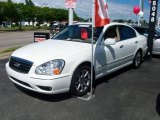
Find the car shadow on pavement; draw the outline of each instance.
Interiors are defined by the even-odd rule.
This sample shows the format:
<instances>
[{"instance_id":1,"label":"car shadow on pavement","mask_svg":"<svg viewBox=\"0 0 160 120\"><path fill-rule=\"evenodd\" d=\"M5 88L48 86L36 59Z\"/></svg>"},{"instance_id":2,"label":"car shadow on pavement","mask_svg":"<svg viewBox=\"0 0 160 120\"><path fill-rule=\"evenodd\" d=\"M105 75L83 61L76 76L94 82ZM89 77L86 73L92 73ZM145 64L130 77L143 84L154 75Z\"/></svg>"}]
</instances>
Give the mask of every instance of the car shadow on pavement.
<instances>
[{"instance_id":1,"label":"car shadow on pavement","mask_svg":"<svg viewBox=\"0 0 160 120\"><path fill-rule=\"evenodd\" d=\"M114 72L99 79L95 81L93 87L94 87L94 91L95 91L97 86L104 83L109 83L110 81L111 79L112 81L112 77L113 78L120 75L121 74L122 74L132 69L132 68L131 64L130 66L128 66L119 70Z\"/></svg>"},{"instance_id":2,"label":"car shadow on pavement","mask_svg":"<svg viewBox=\"0 0 160 120\"><path fill-rule=\"evenodd\" d=\"M151 57L155 58L159 58L160 60L160 55L154 55Z\"/></svg>"},{"instance_id":3,"label":"car shadow on pavement","mask_svg":"<svg viewBox=\"0 0 160 120\"><path fill-rule=\"evenodd\" d=\"M159 116L160 116L160 93L159 93L156 100L156 110Z\"/></svg>"},{"instance_id":4,"label":"car shadow on pavement","mask_svg":"<svg viewBox=\"0 0 160 120\"><path fill-rule=\"evenodd\" d=\"M16 88L20 90L22 92L34 98L35 98L46 101L51 102L57 102L66 100L71 98L71 95L69 93L65 93L52 95L43 94L34 92L26 89L18 85L14 84Z\"/></svg>"},{"instance_id":5,"label":"car shadow on pavement","mask_svg":"<svg viewBox=\"0 0 160 120\"><path fill-rule=\"evenodd\" d=\"M68 93L66 93L51 95L43 94L34 92L26 89L16 84L14 84L16 88L20 90L22 92L32 97L42 100L50 102L56 102L63 101L69 99L74 98L76 98L72 96ZM97 86L104 83L109 83L110 80L115 77L123 73L124 73L129 70L133 68L130 66L127 67L122 69L121 69L115 72L108 75L97 80L96 81L94 84L93 88L94 87L93 91L94 90L95 91Z\"/></svg>"}]
</instances>

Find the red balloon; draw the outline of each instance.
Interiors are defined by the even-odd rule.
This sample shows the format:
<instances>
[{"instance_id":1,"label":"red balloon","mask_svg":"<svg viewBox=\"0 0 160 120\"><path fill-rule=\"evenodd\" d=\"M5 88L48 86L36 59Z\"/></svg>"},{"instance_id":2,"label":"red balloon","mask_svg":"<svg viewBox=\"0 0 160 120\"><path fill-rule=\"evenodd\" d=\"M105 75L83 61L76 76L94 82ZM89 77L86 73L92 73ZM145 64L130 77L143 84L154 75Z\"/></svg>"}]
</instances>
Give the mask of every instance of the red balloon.
<instances>
[{"instance_id":1,"label":"red balloon","mask_svg":"<svg viewBox=\"0 0 160 120\"><path fill-rule=\"evenodd\" d=\"M134 14L138 15L137 14L141 11L140 10L139 6L135 6L133 9Z\"/></svg>"}]
</instances>

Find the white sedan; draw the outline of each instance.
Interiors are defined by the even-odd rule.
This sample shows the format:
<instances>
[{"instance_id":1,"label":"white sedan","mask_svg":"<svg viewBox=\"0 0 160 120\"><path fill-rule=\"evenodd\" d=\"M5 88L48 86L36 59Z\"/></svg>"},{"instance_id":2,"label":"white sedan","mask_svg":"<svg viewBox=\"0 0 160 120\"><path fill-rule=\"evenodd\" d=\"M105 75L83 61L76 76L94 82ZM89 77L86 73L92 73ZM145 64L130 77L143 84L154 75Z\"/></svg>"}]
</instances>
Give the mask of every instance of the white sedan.
<instances>
[{"instance_id":1,"label":"white sedan","mask_svg":"<svg viewBox=\"0 0 160 120\"><path fill-rule=\"evenodd\" d=\"M152 53L156 55L160 55L160 27L159 29L157 28L155 32L156 32L155 37L153 44L153 49Z\"/></svg>"},{"instance_id":2,"label":"white sedan","mask_svg":"<svg viewBox=\"0 0 160 120\"><path fill-rule=\"evenodd\" d=\"M152 54L155 55L160 55L160 28L156 28L155 31L155 35L153 41L153 49ZM139 33L140 34L145 36L148 37L148 29L149 28L145 27L134 26L134 30L135 28Z\"/></svg>"},{"instance_id":3,"label":"white sedan","mask_svg":"<svg viewBox=\"0 0 160 120\"><path fill-rule=\"evenodd\" d=\"M20 86L33 91L46 94L54 94L66 92L69 92L74 95L78 96L82 96L86 94L89 90L91 82L91 45L92 27L90 23L78 23L70 26L61 32L51 39L46 41L31 44L21 48L15 51L11 56L9 61L6 65L6 70L11 81ZM147 42L146 37L139 34L136 30L129 26L124 24L116 23L112 23L102 27L94 28L94 65L94 76L95 80L113 72L132 64L135 69L141 65L142 57L147 53Z\"/></svg>"}]
</instances>

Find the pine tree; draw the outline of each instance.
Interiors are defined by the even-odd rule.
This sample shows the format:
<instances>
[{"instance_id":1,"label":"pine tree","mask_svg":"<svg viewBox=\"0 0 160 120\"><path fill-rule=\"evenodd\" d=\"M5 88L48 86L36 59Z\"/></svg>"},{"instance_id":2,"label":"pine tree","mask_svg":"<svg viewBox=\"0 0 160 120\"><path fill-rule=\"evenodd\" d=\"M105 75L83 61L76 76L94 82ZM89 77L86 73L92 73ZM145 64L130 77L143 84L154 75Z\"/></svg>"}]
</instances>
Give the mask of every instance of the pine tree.
<instances>
[{"instance_id":1,"label":"pine tree","mask_svg":"<svg viewBox=\"0 0 160 120\"><path fill-rule=\"evenodd\" d=\"M6 2L11 3L12 3L12 0L9 0Z\"/></svg>"},{"instance_id":2,"label":"pine tree","mask_svg":"<svg viewBox=\"0 0 160 120\"><path fill-rule=\"evenodd\" d=\"M33 4L32 0L25 0L26 5L30 6L34 6L34 2Z\"/></svg>"},{"instance_id":3,"label":"pine tree","mask_svg":"<svg viewBox=\"0 0 160 120\"><path fill-rule=\"evenodd\" d=\"M29 5L29 1L27 0L25 0L26 5Z\"/></svg>"},{"instance_id":4,"label":"pine tree","mask_svg":"<svg viewBox=\"0 0 160 120\"><path fill-rule=\"evenodd\" d=\"M34 2L33 4L32 0L29 0L29 2L30 6L34 6Z\"/></svg>"}]
</instances>

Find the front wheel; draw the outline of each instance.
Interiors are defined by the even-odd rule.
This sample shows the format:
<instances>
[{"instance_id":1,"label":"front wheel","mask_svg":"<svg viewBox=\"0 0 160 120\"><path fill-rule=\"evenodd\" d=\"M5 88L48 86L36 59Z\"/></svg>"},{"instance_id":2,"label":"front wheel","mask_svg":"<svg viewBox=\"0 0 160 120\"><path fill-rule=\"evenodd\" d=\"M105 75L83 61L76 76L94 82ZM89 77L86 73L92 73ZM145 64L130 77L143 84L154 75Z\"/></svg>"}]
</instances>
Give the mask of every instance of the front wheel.
<instances>
[{"instance_id":1,"label":"front wheel","mask_svg":"<svg viewBox=\"0 0 160 120\"><path fill-rule=\"evenodd\" d=\"M81 65L83 66L79 66L75 71L72 77L72 79L70 89L71 94L77 96L81 96L86 95L90 88L91 80L91 70L89 66L87 65Z\"/></svg>"},{"instance_id":2,"label":"front wheel","mask_svg":"<svg viewBox=\"0 0 160 120\"><path fill-rule=\"evenodd\" d=\"M133 62L133 68L137 68L141 65L142 59L142 52L140 51L138 51L135 56Z\"/></svg>"}]
</instances>

